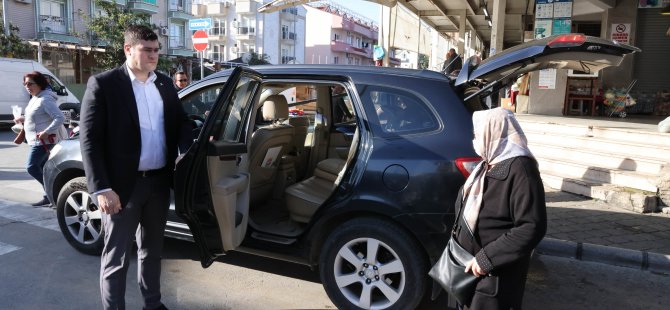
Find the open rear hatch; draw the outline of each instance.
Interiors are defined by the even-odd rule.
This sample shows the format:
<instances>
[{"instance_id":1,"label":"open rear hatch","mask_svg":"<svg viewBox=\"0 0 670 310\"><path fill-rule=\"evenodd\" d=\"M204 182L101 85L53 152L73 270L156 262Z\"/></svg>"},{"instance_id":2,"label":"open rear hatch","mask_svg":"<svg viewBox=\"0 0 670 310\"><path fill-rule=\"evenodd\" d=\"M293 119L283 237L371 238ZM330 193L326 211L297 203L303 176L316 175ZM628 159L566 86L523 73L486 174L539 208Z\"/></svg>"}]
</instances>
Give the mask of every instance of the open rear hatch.
<instances>
[{"instance_id":1,"label":"open rear hatch","mask_svg":"<svg viewBox=\"0 0 670 310\"><path fill-rule=\"evenodd\" d=\"M563 34L535 40L521 44L506 50L477 64L472 63L473 58L467 59L453 85L463 87L474 85L485 85L480 91L469 96L466 100L485 92L489 93L497 90L515 80L518 75L533 71L552 68L557 69L571 69L589 73L598 71L606 67L617 66L621 63L625 55L641 51L639 48L609 40L578 34Z\"/></svg>"}]
</instances>

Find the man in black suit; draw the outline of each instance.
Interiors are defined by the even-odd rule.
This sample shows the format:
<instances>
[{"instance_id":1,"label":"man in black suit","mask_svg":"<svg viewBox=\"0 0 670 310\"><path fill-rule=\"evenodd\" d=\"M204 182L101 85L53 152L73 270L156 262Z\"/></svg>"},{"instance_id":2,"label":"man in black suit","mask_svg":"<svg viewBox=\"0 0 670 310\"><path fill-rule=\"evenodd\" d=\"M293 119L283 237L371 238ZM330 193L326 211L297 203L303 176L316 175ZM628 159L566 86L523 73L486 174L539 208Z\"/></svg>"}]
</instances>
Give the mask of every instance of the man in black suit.
<instances>
[{"instance_id":1,"label":"man in black suit","mask_svg":"<svg viewBox=\"0 0 670 310\"><path fill-rule=\"evenodd\" d=\"M138 248L138 281L144 300L144 309L166 309L161 302L160 281L162 247L170 196L170 189L178 148L185 152L190 140L190 123L180 103L171 79L155 70L158 62L159 42L156 34L146 26L129 26L124 35L125 64L117 68L91 77L88 82L82 105L80 140L83 161L89 190L102 213L105 246L102 254L100 281L103 309L125 309L125 286L131 248L134 235Z\"/></svg>"}]
</instances>

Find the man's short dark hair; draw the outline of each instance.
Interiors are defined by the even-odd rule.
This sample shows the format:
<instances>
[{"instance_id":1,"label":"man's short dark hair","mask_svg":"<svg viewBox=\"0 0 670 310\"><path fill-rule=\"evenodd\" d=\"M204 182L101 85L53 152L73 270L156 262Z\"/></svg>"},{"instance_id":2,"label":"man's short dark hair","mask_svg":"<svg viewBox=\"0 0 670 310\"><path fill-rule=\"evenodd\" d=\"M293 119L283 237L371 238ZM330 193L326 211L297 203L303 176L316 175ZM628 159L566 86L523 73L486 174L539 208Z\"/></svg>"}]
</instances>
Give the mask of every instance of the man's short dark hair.
<instances>
[{"instance_id":1,"label":"man's short dark hair","mask_svg":"<svg viewBox=\"0 0 670 310\"><path fill-rule=\"evenodd\" d=\"M143 25L132 25L127 27L124 33L124 44L129 44L127 45L133 46L139 44L141 40L148 41L157 41L158 37L154 31L148 27Z\"/></svg>"},{"instance_id":2,"label":"man's short dark hair","mask_svg":"<svg viewBox=\"0 0 670 310\"><path fill-rule=\"evenodd\" d=\"M175 73L174 76L176 77L178 75L186 75L184 76L188 77L188 74L184 71L179 71Z\"/></svg>"},{"instance_id":3,"label":"man's short dark hair","mask_svg":"<svg viewBox=\"0 0 670 310\"><path fill-rule=\"evenodd\" d=\"M455 53L456 53L456 52L454 48L450 48L449 51Z\"/></svg>"}]
</instances>

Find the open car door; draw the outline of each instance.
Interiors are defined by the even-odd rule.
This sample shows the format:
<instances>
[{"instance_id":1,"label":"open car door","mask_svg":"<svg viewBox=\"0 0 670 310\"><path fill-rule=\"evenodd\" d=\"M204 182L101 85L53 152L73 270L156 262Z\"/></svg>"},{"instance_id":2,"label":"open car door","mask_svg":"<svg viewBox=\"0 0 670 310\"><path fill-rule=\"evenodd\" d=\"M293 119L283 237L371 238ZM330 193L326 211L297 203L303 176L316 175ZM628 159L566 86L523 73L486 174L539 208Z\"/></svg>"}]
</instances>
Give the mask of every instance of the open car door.
<instances>
[{"instance_id":1,"label":"open car door","mask_svg":"<svg viewBox=\"0 0 670 310\"><path fill-rule=\"evenodd\" d=\"M261 76L251 69L239 67L232 72L210 112L197 139L181 160L177 163L175 173L175 211L187 224L200 251L202 267L209 267L215 258L240 245L246 233L249 211L249 180L247 152L247 131L248 119L253 106L253 100L260 88Z\"/></svg>"},{"instance_id":2,"label":"open car door","mask_svg":"<svg viewBox=\"0 0 670 310\"><path fill-rule=\"evenodd\" d=\"M510 48L483 61L479 64L473 63L471 59L466 60L455 82L454 86L465 86L476 81L483 81L486 86L482 90L494 91L515 80L518 75L532 71L551 68L558 69L571 69L588 73L595 72L611 66L618 66L622 61L625 55L640 51L640 49L632 46L601 38L586 36L582 34L562 34L527 42Z\"/></svg>"}]
</instances>

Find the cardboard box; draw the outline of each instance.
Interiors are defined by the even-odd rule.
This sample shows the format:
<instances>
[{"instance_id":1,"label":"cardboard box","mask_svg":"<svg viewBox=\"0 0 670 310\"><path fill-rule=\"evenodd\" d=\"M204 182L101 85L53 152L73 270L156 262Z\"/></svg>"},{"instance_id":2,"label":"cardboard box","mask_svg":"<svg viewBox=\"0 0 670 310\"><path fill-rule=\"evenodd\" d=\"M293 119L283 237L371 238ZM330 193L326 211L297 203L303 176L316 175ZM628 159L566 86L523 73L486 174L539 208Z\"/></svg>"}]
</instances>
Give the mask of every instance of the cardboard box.
<instances>
[{"instance_id":1,"label":"cardboard box","mask_svg":"<svg viewBox=\"0 0 670 310\"><path fill-rule=\"evenodd\" d=\"M501 98L501 105L499 105L505 109L515 112L515 107L512 103L512 102L511 98Z\"/></svg>"}]
</instances>

